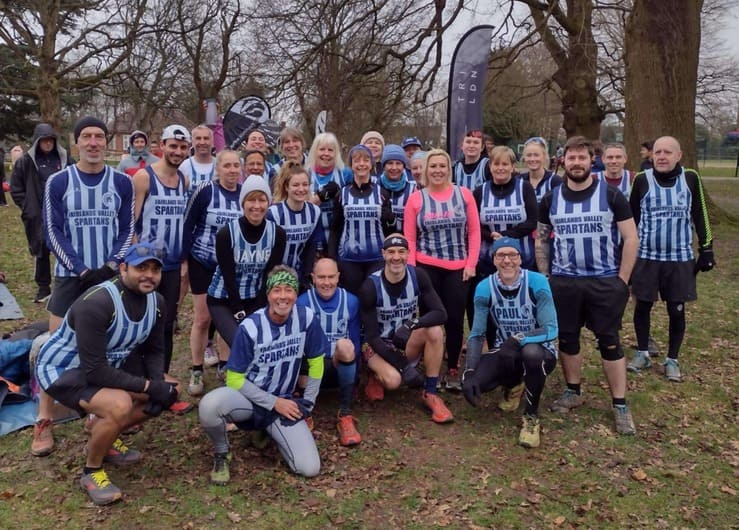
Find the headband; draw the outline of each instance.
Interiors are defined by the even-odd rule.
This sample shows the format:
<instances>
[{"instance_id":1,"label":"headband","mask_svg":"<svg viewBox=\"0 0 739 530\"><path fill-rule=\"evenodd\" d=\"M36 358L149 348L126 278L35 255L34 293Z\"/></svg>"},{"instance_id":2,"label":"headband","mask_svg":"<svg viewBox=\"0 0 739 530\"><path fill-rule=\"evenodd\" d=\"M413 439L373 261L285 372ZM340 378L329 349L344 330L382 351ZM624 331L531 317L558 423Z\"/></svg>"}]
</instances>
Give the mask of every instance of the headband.
<instances>
[{"instance_id":1,"label":"headband","mask_svg":"<svg viewBox=\"0 0 739 530\"><path fill-rule=\"evenodd\" d=\"M266 291L268 292L277 285L286 285L293 288L297 293L298 289L298 280L296 276L290 272L284 270L280 270L270 275L266 282Z\"/></svg>"}]
</instances>

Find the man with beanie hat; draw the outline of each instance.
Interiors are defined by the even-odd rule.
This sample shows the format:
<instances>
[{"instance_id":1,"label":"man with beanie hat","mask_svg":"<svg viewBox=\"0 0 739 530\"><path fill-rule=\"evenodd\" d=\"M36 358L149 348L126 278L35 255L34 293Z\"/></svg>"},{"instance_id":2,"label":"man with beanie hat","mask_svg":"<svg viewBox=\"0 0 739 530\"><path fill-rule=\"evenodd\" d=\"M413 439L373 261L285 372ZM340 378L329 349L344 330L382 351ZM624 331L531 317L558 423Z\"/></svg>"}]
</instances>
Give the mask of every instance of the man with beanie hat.
<instances>
[{"instance_id":1,"label":"man with beanie hat","mask_svg":"<svg viewBox=\"0 0 739 530\"><path fill-rule=\"evenodd\" d=\"M45 241L43 226L43 194L48 177L74 162L68 155L66 150L58 144L56 133L50 124L40 123L35 127L32 147L14 164L11 176L11 195L14 201L21 209L21 219L24 225L29 251L35 260L34 280L39 288L33 302L40 303L46 301L51 293L51 280L50 253Z\"/></svg>"},{"instance_id":2,"label":"man with beanie hat","mask_svg":"<svg viewBox=\"0 0 739 530\"><path fill-rule=\"evenodd\" d=\"M74 137L79 150L79 162L49 176L46 186L43 211L47 245L56 257L54 286L47 308L49 312L49 330L51 334L59 328L66 313L78 296L88 288L111 278L118 272L119 265L132 242L133 234L133 186L130 179L105 164L105 156L107 127L101 120L88 116L81 119L74 128ZM34 456L46 456L53 450L54 441L51 433L52 399L41 392L37 420L31 451Z\"/></svg>"},{"instance_id":3,"label":"man with beanie hat","mask_svg":"<svg viewBox=\"0 0 739 530\"><path fill-rule=\"evenodd\" d=\"M361 138L360 144L369 148L375 164L371 172L371 175L376 177L380 175L382 171L381 157L385 146L385 141L383 135L377 131L367 131Z\"/></svg>"},{"instance_id":4,"label":"man with beanie hat","mask_svg":"<svg viewBox=\"0 0 739 530\"><path fill-rule=\"evenodd\" d=\"M132 177L138 170L159 160L157 156L153 155L149 150L149 139L144 131L136 130L129 136L129 145L128 150L129 156L122 158L117 168L119 171L123 172Z\"/></svg>"},{"instance_id":5,"label":"man with beanie hat","mask_svg":"<svg viewBox=\"0 0 739 530\"><path fill-rule=\"evenodd\" d=\"M188 129L181 125L173 124L164 128L161 139L162 158L153 164L137 171L132 178L135 191L135 231L139 241L155 243L164 249L164 255L161 281L157 289L164 297L166 303L164 340L165 344L165 374L169 372L173 349L173 339L175 323L177 316L181 281L180 276L187 273L187 257L182 254L184 219L189 181L179 170L179 166L189 153L191 138ZM176 412L181 413L189 411L193 406L185 402L177 402L171 409Z\"/></svg>"},{"instance_id":6,"label":"man with beanie hat","mask_svg":"<svg viewBox=\"0 0 739 530\"><path fill-rule=\"evenodd\" d=\"M416 183L411 177L406 166L406 156L403 148L395 144L388 144L383 151L381 163L383 170L379 178L380 186L389 193L392 210L395 215L395 221L396 231L402 231L405 205L411 193L416 190Z\"/></svg>"}]
</instances>

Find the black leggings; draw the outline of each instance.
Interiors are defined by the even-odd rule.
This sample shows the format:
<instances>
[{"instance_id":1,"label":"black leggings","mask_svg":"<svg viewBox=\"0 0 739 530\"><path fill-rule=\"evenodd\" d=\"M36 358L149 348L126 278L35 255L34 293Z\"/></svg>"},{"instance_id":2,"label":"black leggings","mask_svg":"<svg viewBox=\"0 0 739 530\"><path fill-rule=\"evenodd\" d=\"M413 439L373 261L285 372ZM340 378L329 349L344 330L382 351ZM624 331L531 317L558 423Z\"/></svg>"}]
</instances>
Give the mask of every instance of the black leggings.
<instances>
[{"instance_id":1,"label":"black leggings","mask_svg":"<svg viewBox=\"0 0 739 530\"><path fill-rule=\"evenodd\" d=\"M172 359L173 351L173 338L178 310L178 306L180 291L180 268L172 271L163 271L161 281L157 290L164 298L165 303L164 320L165 371L165 373L169 373L170 364Z\"/></svg>"},{"instance_id":2,"label":"black leggings","mask_svg":"<svg viewBox=\"0 0 739 530\"><path fill-rule=\"evenodd\" d=\"M356 296L364 282L369 275L383 266L384 262L381 260L379 261L361 262L339 261L338 266L340 273L340 286Z\"/></svg>"},{"instance_id":3,"label":"black leggings","mask_svg":"<svg viewBox=\"0 0 739 530\"><path fill-rule=\"evenodd\" d=\"M677 359L681 345L683 341L686 327L685 310L685 302L665 302L669 320L669 332L668 357ZM650 301L637 300L634 311L634 325L637 338L637 343L639 351L648 351L648 342L650 333L651 321L651 312L654 302Z\"/></svg>"},{"instance_id":4,"label":"black leggings","mask_svg":"<svg viewBox=\"0 0 739 530\"><path fill-rule=\"evenodd\" d=\"M464 317L468 290L471 283L462 281L463 270L449 270L423 264L418 264L418 268L423 269L428 275L447 312L447 320L445 325L446 335L446 349L448 361L448 368L456 370L459 366L459 357L463 341L464 323Z\"/></svg>"},{"instance_id":5,"label":"black leggings","mask_svg":"<svg viewBox=\"0 0 739 530\"><path fill-rule=\"evenodd\" d=\"M230 348L239 325L229 304L227 299L218 299L208 295L206 299L212 322L219 334ZM255 299L242 300L242 305L245 309L247 316L258 309Z\"/></svg>"},{"instance_id":6,"label":"black leggings","mask_svg":"<svg viewBox=\"0 0 739 530\"><path fill-rule=\"evenodd\" d=\"M481 392L488 392L500 386L511 388L523 381L525 385L525 392L526 400L525 413L531 415L537 415L540 398L544 388L546 377L556 368L556 359L554 355L539 344L528 344L513 353L515 360L512 367L504 367L499 363L501 356L496 353L482 355L473 376L479 384Z\"/></svg>"}]
</instances>

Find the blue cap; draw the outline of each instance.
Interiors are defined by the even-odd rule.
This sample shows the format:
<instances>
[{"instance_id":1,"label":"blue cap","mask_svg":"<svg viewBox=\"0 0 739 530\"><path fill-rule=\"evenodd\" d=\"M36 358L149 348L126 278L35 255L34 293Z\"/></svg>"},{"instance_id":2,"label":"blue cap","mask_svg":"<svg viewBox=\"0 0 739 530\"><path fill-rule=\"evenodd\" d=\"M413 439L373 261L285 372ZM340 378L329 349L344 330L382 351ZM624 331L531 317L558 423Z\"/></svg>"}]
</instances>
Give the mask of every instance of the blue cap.
<instances>
[{"instance_id":1,"label":"blue cap","mask_svg":"<svg viewBox=\"0 0 739 530\"><path fill-rule=\"evenodd\" d=\"M423 147L422 143L418 137L410 136L412 137L405 137L401 143L401 147L404 148L410 146L415 145L421 148L423 148Z\"/></svg>"},{"instance_id":2,"label":"blue cap","mask_svg":"<svg viewBox=\"0 0 739 530\"><path fill-rule=\"evenodd\" d=\"M145 242L140 242L130 246L123 259L123 262L127 264L136 266L146 261L153 260L163 266L164 251L160 248L151 243Z\"/></svg>"},{"instance_id":3,"label":"blue cap","mask_svg":"<svg viewBox=\"0 0 739 530\"><path fill-rule=\"evenodd\" d=\"M494 242L492 249L494 255L500 248L510 247L521 253L521 248L519 240L514 238L508 237L501 237Z\"/></svg>"},{"instance_id":4,"label":"blue cap","mask_svg":"<svg viewBox=\"0 0 739 530\"><path fill-rule=\"evenodd\" d=\"M406 156L404 151L401 147L396 144L388 144L383 148L382 161L382 165L389 161L393 161L393 160L402 162L405 166L406 162Z\"/></svg>"}]
</instances>

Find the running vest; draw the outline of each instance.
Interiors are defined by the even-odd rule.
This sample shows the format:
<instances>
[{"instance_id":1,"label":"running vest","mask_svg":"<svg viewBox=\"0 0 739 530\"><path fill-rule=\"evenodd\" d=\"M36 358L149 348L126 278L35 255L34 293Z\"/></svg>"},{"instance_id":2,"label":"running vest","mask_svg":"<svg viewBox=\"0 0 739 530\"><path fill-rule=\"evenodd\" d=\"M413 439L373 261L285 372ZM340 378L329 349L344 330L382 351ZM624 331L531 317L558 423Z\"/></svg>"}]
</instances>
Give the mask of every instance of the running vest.
<instances>
[{"instance_id":1,"label":"running vest","mask_svg":"<svg viewBox=\"0 0 739 530\"><path fill-rule=\"evenodd\" d=\"M545 170L544 175L542 179L537 185L534 189L536 195L537 203L540 203L544 196L551 190L556 186L552 186L552 178L555 174L549 170ZM530 183L530 176L528 172L520 174L520 177Z\"/></svg>"},{"instance_id":2,"label":"running vest","mask_svg":"<svg viewBox=\"0 0 739 530\"><path fill-rule=\"evenodd\" d=\"M267 218L273 221L284 229L286 233L286 243L285 252L282 259L282 263L295 269L300 275L301 271L300 255L321 221L321 212L318 206L306 201L301 211L292 211L285 200L271 205L267 212Z\"/></svg>"},{"instance_id":3,"label":"running vest","mask_svg":"<svg viewBox=\"0 0 739 530\"><path fill-rule=\"evenodd\" d=\"M150 165L146 169L150 176L149 191L144 201L140 216L136 223L136 232L139 241L150 242L164 249L165 254L164 258L163 271L170 271L179 269L182 261L182 239L184 223L184 216L187 200L183 174L178 171L178 182L175 188L165 186L159 179Z\"/></svg>"},{"instance_id":4,"label":"running vest","mask_svg":"<svg viewBox=\"0 0 739 530\"><path fill-rule=\"evenodd\" d=\"M327 184L333 181L341 188L345 185L341 173L338 169L334 169L332 174L325 177L320 177L312 167L309 171L310 181L310 190L312 194L315 194ZM331 223L333 215L333 209L335 204L335 200L324 201L320 204L321 218L321 223L324 233L324 241L328 242Z\"/></svg>"},{"instance_id":5,"label":"running vest","mask_svg":"<svg viewBox=\"0 0 739 530\"><path fill-rule=\"evenodd\" d=\"M597 172L593 174L594 178L603 179L603 181L615 187L621 191L626 198L629 199L631 189L632 175L631 171L624 169L622 173L621 179L617 185L611 184L606 178L605 172Z\"/></svg>"},{"instance_id":6,"label":"running vest","mask_svg":"<svg viewBox=\"0 0 739 530\"><path fill-rule=\"evenodd\" d=\"M421 189L421 207L417 216L417 248L419 252L443 260L464 260L467 255L467 219L466 206L462 192L459 186L453 186L452 197L446 201L438 201L431 196L427 189Z\"/></svg>"},{"instance_id":7,"label":"running vest","mask_svg":"<svg viewBox=\"0 0 739 530\"><path fill-rule=\"evenodd\" d=\"M66 216L63 230L72 247L87 266L94 269L103 266L109 257L119 232L118 212L122 206L122 199L115 185L114 170L106 165L99 183L93 186L86 186L79 174L76 165L72 165L64 170L68 174L66 190L64 197ZM77 276L57 260L53 274L62 277Z\"/></svg>"},{"instance_id":8,"label":"running vest","mask_svg":"<svg viewBox=\"0 0 739 530\"><path fill-rule=\"evenodd\" d=\"M529 281L529 271L522 268L520 285L517 295L511 298L504 296L497 282L498 272L488 277L491 296L491 303L490 314L496 325L496 331L495 347L499 347L509 337L518 333L527 333L538 328L536 300L532 295L532 291ZM551 340L541 344L556 357L556 350Z\"/></svg>"},{"instance_id":9,"label":"running vest","mask_svg":"<svg viewBox=\"0 0 739 530\"><path fill-rule=\"evenodd\" d=\"M473 191L485 182L485 168L489 163L489 159L486 157L482 157L479 161L475 169L472 173L466 173L464 169L464 165L463 161L458 161L454 166L454 184L465 187L471 191Z\"/></svg>"},{"instance_id":10,"label":"running vest","mask_svg":"<svg viewBox=\"0 0 739 530\"><path fill-rule=\"evenodd\" d=\"M214 270L217 265L215 250L215 241L218 230L226 224L242 215L242 211L239 202L240 184L235 191L229 191L216 182L210 181L201 184L196 191L197 194L206 193L210 195L210 200L206 209L202 211L196 224L190 254L207 269Z\"/></svg>"},{"instance_id":11,"label":"running vest","mask_svg":"<svg viewBox=\"0 0 739 530\"><path fill-rule=\"evenodd\" d=\"M488 181L483 184L480 208L480 219L481 225L486 226L493 232L502 232L511 227L525 222L527 218L523 194L524 180L514 177L514 192L505 197L498 197L491 192L492 183ZM523 266L526 267L533 263L534 257L534 240L528 236L518 239L521 245ZM492 247L494 242L484 238L481 245L480 262L486 265L492 264L493 256Z\"/></svg>"},{"instance_id":12,"label":"running vest","mask_svg":"<svg viewBox=\"0 0 739 530\"><path fill-rule=\"evenodd\" d=\"M641 214L638 229L639 242L638 257L644 259L681 262L693 260L692 239L692 219L691 215L692 193L687 184L684 169L671 187L663 187L657 182L652 169L646 169L644 174L648 184L648 190L640 201Z\"/></svg>"},{"instance_id":13,"label":"running vest","mask_svg":"<svg viewBox=\"0 0 739 530\"><path fill-rule=\"evenodd\" d=\"M387 292L382 278L383 268L369 275L376 288L376 309L378 322L380 329L380 336L385 339L390 339L395 330L401 326L405 321L416 316L418 309L418 301L420 294L415 268L407 264L405 289L398 298L394 298Z\"/></svg>"},{"instance_id":14,"label":"running vest","mask_svg":"<svg viewBox=\"0 0 739 530\"><path fill-rule=\"evenodd\" d=\"M595 187L591 196L581 202L571 202L564 199L561 185L554 190L549 215L554 231L552 262L552 274L562 276L612 277L618 274L621 257L620 244L620 237L614 215L607 201L608 185L599 179L594 179Z\"/></svg>"},{"instance_id":15,"label":"running vest","mask_svg":"<svg viewBox=\"0 0 739 530\"><path fill-rule=\"evenodd\" d=\"M396 229L399 233L403 231L403 223L405 206L410 196L417 188L416 182L410 177L409 177L404 188L399 191L388 190L390 197L391 207L396 219Z\"/></svg>"},{"instance_id":16,"label":"running vest","mask_svg":"<svg viewBox=\"0 0 739 530\"><path fill-rule=\"evenodd\" d=\"M239 225L239 220L235 219L227 224L231 238L236 278L240 299L245 300L255 298L262 286L264 277L266 273L265 268L270 258L275 242L275 225L273 221L267 220L262 237L255 243L250 243L244 238ZM221 266L218 265L208 290L208 295L218 299L227 299L228 295L223 278Z\"/></svg>"},{"instance_id":17,"label":"running vest","mask_svg":"<svg viewBox=\"0 0 739 530\"><path fill-rule=\"evenodd\" d=\"M338 302L335 309L329 312L326 307L326 303L316 294L315 288L306 291L309 307L313 309L319 318L320 324L329 341L330 347L330 353L329 357L332 357L335 350L336 340L343 338L349 338L348 327L351 316L349 310L347 291L339 287L335 292L334 297L338 297Z\"/></svg>"},{"instance_id":18,"label":"running vest","mask_svg":"<svg viewBox=\"0 0 739 530\"><path fill-rule=\"evenodd\" d=\"M113 368L120 368L133 349L147 339L156 322L157 312L156 291L146 295L146 309L142 318L137 321L132 320L125 310L118 286L110 281L102 282L99 287L107 290L114 304L114 310L111 322L107 329L105 354L108 362ZM77 333L69 324L66 315L60 327L41 348L36 364L36 376L42 388L46 389L60 377L63 372L80 366L80 360L77 348Z\"/></svg>"},{"instance_id":19,"label":"running vest","mask_svg":"<svg viewBox=\"0 0 739 530\"><path fill-rule=\"evenodd\" d=\"M365 197L358 197L352 194L349 185L341 189L341 200L344 216L344 224L338 246L338 256L340 261L363 262L375 261L382 259L383 233L381 219L382 202L381 187L377 184L373 184L371 193Z\"/></svg>"},{"instance_id":20,"label":"running vest","mask_svg":"<svg viewBox=\"0 0 739 530\"><path fill-rule=\"evenodd\" d=\"M253 357L246 370L245 377L267 393L281 397L291 397L298 378L302 359L306 351L314 351L321 346L306 344L308 326L314 321L315 314L312 309L295 305L286 321L278 327L268 319L266 308L259 309L247 317L241 324L253 345Z\"/></svg>"},{"instance_id":21,"label":"running vest","mask_svg":"<svg viewBox=\"0 0 739 530\"><path fill-rule=\"evenodd\" d=\"M190 187L187 194L191 196L200 184L212 181L214 174L215 164L215 160L213 160L208 164L204 164L198 163L197 169L193 157L189 157L187 161L190 170L189 175ZM209 169L202 169L209 167Z\"/></svg>"}]
</instances>

